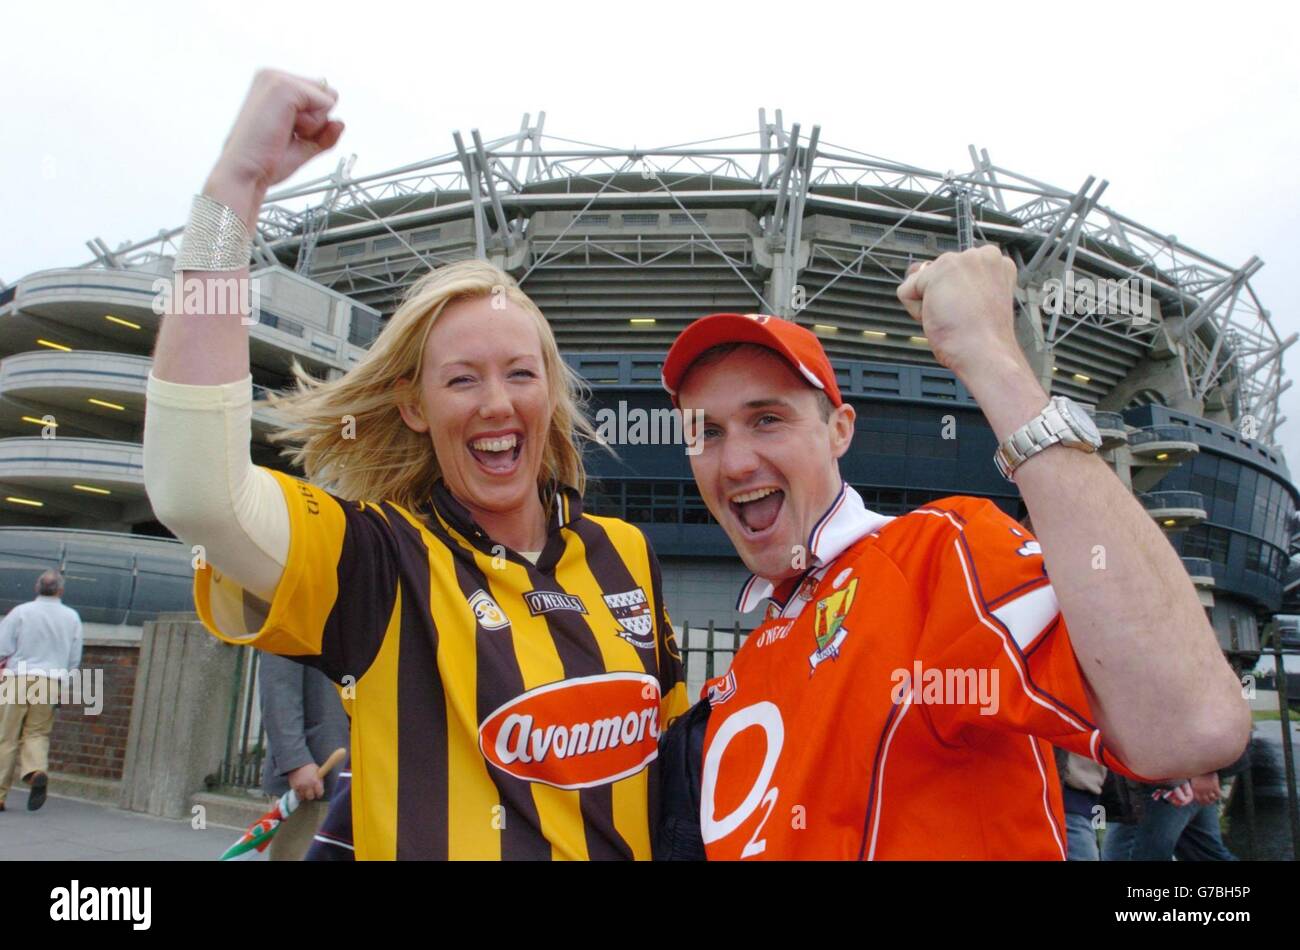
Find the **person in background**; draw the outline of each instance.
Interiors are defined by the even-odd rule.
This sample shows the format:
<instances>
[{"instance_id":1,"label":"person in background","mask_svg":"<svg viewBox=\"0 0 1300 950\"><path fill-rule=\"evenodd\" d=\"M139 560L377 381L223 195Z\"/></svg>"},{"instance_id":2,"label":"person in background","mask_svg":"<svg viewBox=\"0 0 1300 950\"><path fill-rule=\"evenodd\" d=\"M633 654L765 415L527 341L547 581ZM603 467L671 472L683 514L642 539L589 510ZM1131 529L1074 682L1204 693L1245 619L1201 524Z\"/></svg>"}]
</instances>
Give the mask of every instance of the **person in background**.
<instances>
[{"instance_id":1,"label":"person in background","mask_svg":"<svg viewBox=\"0 0 1300 950\"><path fill-rule=\"evenodd\" d=\"M1190 783L1194 802L1185 808L1192 813L1174 848L1174 855L1178 861L1235 861L1239 859L1223 843L1220 825L1219 803L1221 796L1223 773L1212 772L1192 779Z\"/></svg>"},{"instance_id":2,"label":"person in background","mask_svg":"<svg viewBox=\"0 0 1300 950\"><path fill-rule=\"evenodd\" d=\"M1220 775L1215 771L1182 780L1174 779L1155 784L1128 782L1125 789L1132 806L1131 820L1121 819L1111 825L1103 842L1102 859L1108 861L1170 861L1176 856L1179 860L1214 860L1233 861L1237 859L1223 844L1219 828L1218 802L1221 796ZM1228 772L1236 769L1242 760L1238 759L1223 771ZM1125 779L1117 777L1117 783L1124 783Z\"/></svg>"},{"instance_id":3,"label":"person in background","mask_svg":"<svg viewBox=\"0 0 1300 950\"><path fill-rule=\"evenodd\" d=\"M0 694L0 811L5 811L5 800L12 783L15 765L23 781L30 786L27 810L36 811L44 805L47 793L49 740L61 685L80 666L83 644L83 625L77 612L63 603L64 579L58 570L46 570L36 581L34 600L14 607L0 623L0 658L4 667L0 675L17 681Z\"/></svg>"},{"instance_id":4,"label":"person in background","mask_svg":"<svg viewBox=\"0 0 1300 950\"><path fill-rule=\"evenodd\" d=\"M1098 762L1057 747L1055 753L1057 769L1061 780L1067 832L1067 861L1100 861L1096 826L1094 822L1100 807L1101 793L1108 770Z\"/></svg>"},{"instance_id":5,"label":"person in background","mask_svg":"<svg viewBox=\"0 0 1300 950\"><path fill-rule=\"evenodd\" d=\"M260 697L263 723L266 730L268 754L264 764L264 791L278 798L292 787L301 803L282 825L270 844L269 857L272 861L301 861L326 813L337 786L337 771L320 779L316 770L336 748L349 746L349 722L338 693L331 681L319 670L274 654L263 654L260 667Z\"/></svg>"}]
</instances>

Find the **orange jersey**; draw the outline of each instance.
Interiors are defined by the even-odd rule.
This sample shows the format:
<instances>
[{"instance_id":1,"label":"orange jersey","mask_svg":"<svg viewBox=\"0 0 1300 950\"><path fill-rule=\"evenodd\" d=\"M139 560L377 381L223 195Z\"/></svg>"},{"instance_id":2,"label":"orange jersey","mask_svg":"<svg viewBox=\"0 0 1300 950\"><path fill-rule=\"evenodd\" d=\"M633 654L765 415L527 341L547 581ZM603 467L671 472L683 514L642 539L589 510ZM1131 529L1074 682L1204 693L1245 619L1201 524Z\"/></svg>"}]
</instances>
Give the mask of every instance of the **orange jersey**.
<instances>
[{"instance_id":1,"label":"orange jersey","mask_svg":"<svg viewBox=\"0 0 1300 950\"><path fill-rule=\"evenodd\" d=\"M772 593L766 620L748 637L727 673L704 686L711 710L705 739L701 789L701 831L709 859L1065 859L1066 838L1061 793L1051 749L1052 743L1133 775L1104 745L1039 547L1033 537L989 501L952 496L893 520L866 510L856 492L847 486L809 540L818 569ZM755 577L741 594L744 609L771 589Z\"/></svg>"}]
</instances>

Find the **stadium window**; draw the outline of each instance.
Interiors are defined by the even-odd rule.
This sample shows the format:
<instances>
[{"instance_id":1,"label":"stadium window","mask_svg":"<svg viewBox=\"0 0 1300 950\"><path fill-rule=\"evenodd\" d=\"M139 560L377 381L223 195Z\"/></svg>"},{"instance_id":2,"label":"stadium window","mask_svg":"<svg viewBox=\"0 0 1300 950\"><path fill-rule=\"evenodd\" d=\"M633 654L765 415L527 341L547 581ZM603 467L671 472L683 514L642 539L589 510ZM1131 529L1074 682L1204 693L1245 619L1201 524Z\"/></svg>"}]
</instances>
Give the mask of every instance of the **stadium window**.
<instances>
[{"instance_id":1,"label":"stadium window","mask_svg":"<svg viewBox=\"0 0 1300 950\"><path fill-rule=\"evenodd\" d=\"M880 489L875 492L875 510L883 514L901 514L908 510L906 493L900 490L890 489Z\"/></svg>"},{"instance_id":2,"label":"stadium window","mask_svg":"<svg viewBox=\"0 0 1300 950\"><path fill-rule=\"evenodd\" d=\"M382 321L378 315L354 306L351 310L351 320L349 325L348 338L350 343L364 348L369 346L377 337L382 327Z\"/></svg>"},{"instance_id":3,"label":"stadium window","mask_svg":"<svg viewBox=\"0 0 1300 950\"><path fill-rule=\"evenodd\" d=\"M1253 571L1260 572L1264 571L1263 556L1265 553L1263 546L1260 540L1256 538L1251 538L1247 540L1246 553L1246 569Z\"/></svg>"},{"instance_id":4,"label":"stadium window","mask_svg":"<svg viewBox=\"0 0 1300 950\"><path fill-rule=\"evenodd\" d=\"M650 523L653 519L653 509L654 503L652 482L638 481L627 481L625 485L625 506L627 520L640 523Z\"/></svg>"},{"instance_id":5,"label":"stadium window","mask_svg":"<svg viewBox=\"0 0 1300 950\"><path fill-rule=\"evenodd\" d=\"M866 238L870 240L877 241L884 237L886 229L880 226L855 223L850 223L850 234L853 236Z\"/></svg>"},{"instance_id":6,"label":"stadium window","mask_svg":"<svg viewBox=\"0 0 1300 950\"><path fill-rule=\"evenodd\" d=\"M1199 525L1188 529L1182 537L1180 553L1185 557L1200 558L1208 558L1207 526Z\"/></svg>"},{"instance_id":7,"label":"stadium window","mask_svg":"<svg viewBox=\"0 0 1300 950\"><path fill-rule=\"evenodd\" d=\"M1226 529L1212 527L1208 534L1208 556L1211 561L1224 565L1228 564L1228 559L1230 536Z\"/></svg>"}]
</instances>

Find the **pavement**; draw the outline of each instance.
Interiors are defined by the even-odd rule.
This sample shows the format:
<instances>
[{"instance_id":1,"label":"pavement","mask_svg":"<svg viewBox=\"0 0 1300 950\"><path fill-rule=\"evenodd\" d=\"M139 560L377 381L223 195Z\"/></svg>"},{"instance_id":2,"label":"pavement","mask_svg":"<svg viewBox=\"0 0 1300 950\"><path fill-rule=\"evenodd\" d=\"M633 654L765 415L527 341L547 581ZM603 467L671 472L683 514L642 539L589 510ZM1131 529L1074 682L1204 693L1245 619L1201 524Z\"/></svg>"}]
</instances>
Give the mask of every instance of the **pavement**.
<instances>
[{"instance_id":1,"label":"pavement","mask_svg":"<svg viewBox=\"0 0 1300 950\"><path fill-rule=\"evenodd\" d=\"M243 829L209 824L203 830L192 827L191 821L157 818L103 805L50 794L41 810L27 811L27 789L17 782L6 797L6 810L0 813L0 861L74 860L79 861L215 861L240 835ZM252 860L267 860L264 853Z\"/></svg>"}]
</instances>

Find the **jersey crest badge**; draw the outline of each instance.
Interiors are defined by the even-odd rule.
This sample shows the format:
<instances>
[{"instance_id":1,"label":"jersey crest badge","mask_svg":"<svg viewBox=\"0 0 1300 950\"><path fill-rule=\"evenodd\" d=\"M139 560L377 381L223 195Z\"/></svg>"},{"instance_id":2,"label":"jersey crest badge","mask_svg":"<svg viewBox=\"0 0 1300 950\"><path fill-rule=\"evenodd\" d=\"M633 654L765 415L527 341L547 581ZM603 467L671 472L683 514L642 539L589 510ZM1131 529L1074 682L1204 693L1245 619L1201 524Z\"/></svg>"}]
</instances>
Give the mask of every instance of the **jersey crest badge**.
<instances>
[{"instance_id":1,"label":"jersey crest badge","mask_svg":"<svg viewBox=\"0 0 1300 950\"><path fill-rule=\"evenodd\" d=\"M470 597L468 602L476 617L480 626L487 630L493 630L502 629L509 626L509 619L491 596L479 588Z\"/></svg>"},{"instance_id":2,"label":"jersey crest badge","mask_svg":"<svg viewBox=\"0 0 1300 950\"><path fill-rule=\"evenodd\" d=\"M728 671L724 678L707 688L707 693L706 697L711 707L718 706L733 697L736 691L736 679L734 671Z\"/></svg>"},{"instance_id":3,"label":"jersey crest badge","mask_svg":"<svg viewBox=\"0 0 1300 950\"><path fill-rule=\"evenodd\" d=\"M823 661L838 658L841 646L849 632L843 625L853 603L858 582L854 577L846 586L815 603L814 631L817 647L810 656L811 675Z\"/></svg>"},{"instance_id":4,"label":"jersey crest badge","mask_svg":"<svg viewBox=\"0 0 1300 950\"><path fill-rule=\"evenodd\" d=\"M620 627L615 633L634 646L643 649L650 649L654 648L653 619L646 595L642 588L638 587L632 590L620 593L603 595L603 599Z\"/></svg>"}]
</instances>

